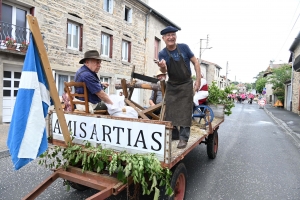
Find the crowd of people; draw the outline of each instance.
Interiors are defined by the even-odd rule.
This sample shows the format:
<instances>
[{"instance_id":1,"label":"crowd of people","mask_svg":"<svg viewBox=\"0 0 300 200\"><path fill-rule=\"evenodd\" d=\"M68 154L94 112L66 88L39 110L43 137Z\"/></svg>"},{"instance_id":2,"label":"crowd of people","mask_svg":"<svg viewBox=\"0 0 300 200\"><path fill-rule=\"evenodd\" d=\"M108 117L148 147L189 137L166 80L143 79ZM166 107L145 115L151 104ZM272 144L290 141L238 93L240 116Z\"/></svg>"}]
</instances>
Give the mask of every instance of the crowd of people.
<instances>
[{"instance_id":1,"label":"crowd of people","mask_svg":"<svg viewBox=\"0 0 300 200\"><path fill-rule=\"evenodd\" d=\"M256 101L262 98L262 95L258 94L255 95L251 93L233 93L228 95L228 99L229 99L238 103L245 103L243 102L248 101L249 104L252 104L254 100L255 101Z\"/></svg>"}]
</instances>

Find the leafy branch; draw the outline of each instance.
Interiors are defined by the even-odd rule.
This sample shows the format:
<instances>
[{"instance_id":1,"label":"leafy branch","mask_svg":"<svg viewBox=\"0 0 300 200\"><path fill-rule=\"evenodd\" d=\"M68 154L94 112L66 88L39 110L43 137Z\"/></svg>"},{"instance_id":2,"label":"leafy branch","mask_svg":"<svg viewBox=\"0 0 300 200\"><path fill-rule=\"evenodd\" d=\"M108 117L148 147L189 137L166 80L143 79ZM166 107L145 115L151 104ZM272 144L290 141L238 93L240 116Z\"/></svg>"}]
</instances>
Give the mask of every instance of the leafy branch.
<instances>
[{"instance_id":1,"label":"leafy branch","mask_svg":"<svg viewBox=\"0 0 300 200\"><path fill-rule=\"evenodd\" d=\"M103 149L101 145L97 147L92 147L90 143L86 141L85 146L74 144L70 144L65 148L58 146L50 148L40 156L39 164L51 169L61 167L65 169L71 166L79 167L82 168L82 172L89 171L100 173L104 170L108 171L110 175L115 174L117 175L117 179L126 184L128 177L132 177L134 184L142 184L143 195L147 194L148 195L154 191L154 199L158 199L160 190L159 192L158 186L165 186L167 195L172 195L173 191L170 185L171 175L171 171L167 168L163 168L160 162L153 153L149 154L130 154L125 151L119 152L115 152L110 149Z\"/></svg>"}]
</instances>

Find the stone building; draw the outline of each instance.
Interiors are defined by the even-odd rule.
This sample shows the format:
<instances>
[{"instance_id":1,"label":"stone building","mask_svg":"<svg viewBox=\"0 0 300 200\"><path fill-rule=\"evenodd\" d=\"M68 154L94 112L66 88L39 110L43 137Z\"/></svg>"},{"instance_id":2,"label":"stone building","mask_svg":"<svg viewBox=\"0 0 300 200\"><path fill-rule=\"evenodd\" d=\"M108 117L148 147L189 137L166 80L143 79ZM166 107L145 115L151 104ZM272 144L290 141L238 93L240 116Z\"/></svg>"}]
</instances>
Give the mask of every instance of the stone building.
<instances>
[{"instance_id":1,"label":"stone building","mask_svg":"<svg viewBox=\"0 0 300 200\"><path fill-rule=\"evenodd\" d=\"M208 85L211 85L213 81L216 81L218 87L221 88L221 84L220 71L222 68L218 65L214 63L208 61L202 60L201 61L201 65L200 63L201 70L204 74L207 81Z\"/></svg>"},{"instance_id":2,"label":"stone building","mask_svg":"<svg viewBox=\"0 0 300 200\"><path fill-rule=\"evenodd\" d=\"M79 1L67 0L62 1L32 0L0 0L1 5L0 32L0 77L3 81L0 85L1 90L0 97L4 101L0 101L0 122L10 122L18 89L25 53L20 51L21 44L25 41L28 43L29 37L28 25L26 19L26 14L30 14L37 17L44 42L59 94L62 95L65 81L73 80L76 71L81 66L78 62L84 55L84 51L95 49L99 51L103 60L102 60L100 72L101 76L101 81L109 82L111 86L105 90L109 94L118 94L113 85L122 78L130 79L132 68L135 65L135 72L151 76L156 73L158 68L152 60L158 56L158 52L165 46L161 44L161 38L160 31L167 26L171 25L180 29L177 25L147 5L148 0L83 0ZM151 92L137 89L134 93L132 99L141 105L146 106ZM16 50L9 50L6 45L6 38L9 37L15 40Z\"/></svg>"},{"instance_id":3,"label":"stone building","mask_svg":"<svg viewBox=\"0 0 300 200\"><path fill-rule=\"evenodd\" d=\"M290 105L284 104L285 108L290 108L287 110L290 110L295 113L300 114L300 42L298 38L300 38L300 31L291 46L289 50L290 50L291 54L289 61L290 62L292 62L292 67L293 65L292 71L292 75L291 82L286 85L286 102Z\"/></svg>"}]
</instances>

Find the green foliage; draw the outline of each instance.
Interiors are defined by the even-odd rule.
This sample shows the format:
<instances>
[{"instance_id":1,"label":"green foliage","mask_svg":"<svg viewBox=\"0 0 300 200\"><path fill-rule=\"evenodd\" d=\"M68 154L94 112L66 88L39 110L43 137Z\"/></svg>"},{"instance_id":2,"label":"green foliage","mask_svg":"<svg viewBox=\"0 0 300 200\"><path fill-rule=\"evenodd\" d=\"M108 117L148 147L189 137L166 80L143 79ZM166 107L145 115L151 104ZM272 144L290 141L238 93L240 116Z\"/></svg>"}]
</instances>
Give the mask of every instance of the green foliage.
<instances>
[{"instance_id":1,"label":"green foliage","mask_svg":"<svg viewBox=\"0 0 300 200\"><path fill-rule=\"evenodd\" d=\"M267 79L262 77L258 79L257 80L255 84L256 84L256 91L259 93L261 93L263 90L267 82Z\"/></svg>"},{"instance_id":2,"label":"green foliage","mask_svg":"<svg viewBox=\"0 0 300 200\"><path fill-rule=\"evenodd\" d=\"M289 80L291 80L291 66L287 64L285 64L278 68L272 69L272 74L269 76L267 78L268 83L272 84L273 94L277 96L278 99L282 102L284 101L285 91L285 82Z\"/></svg>"},{"instance_id":3,"label":"green foliage","mask_svg":"<svg viewBox=\"0 0 300 200\"><path fill-rule=\"evenodd\" d=\"M246 91L250 91L252 88L252 84L250 83L245 83Z\"/></svg>"},{"instance_id":4,"label":"green foliage","mask_svg":"<svg viewBox=\"0 0 300 200\"><path fill-rule=\"evenodd\" d=\"M194 75L192 75L192 80L195 81L196 81L196 76Z\"/></svg>"},{"instance_id":5,"label":"green foliage","mask_svg":"<svg viewBox=\"0 0 300 200\"><path fill-rule=\"evenodd\" d=\"M82 172L89 171L100 173L104 170L108 170L109 174L116 174L118 179L126 184L128 177L132 177L135 184L141 184L142 186L143 194L149 194L154 191L156 199L158 199L159 191L158 186L166 186L166 195L172 195L173 193L170 183L172 172L167 168L162 168L160 162L154 154L130 154L125 151L117 153L110 149L104 149L100 146L96 147L92 147L89 142L86 142L85 146L74 144L69 144L65 149L59 146L55 146L44 153L40 156L39 164L43 165L47 168L56 168L62 167L65 169L69 166L73 166L82 168Z\"/></svg>"},{"instance_id":6,"label":"green foliage","mask_svg":"<svg viewBox=\"0 0 300 200\"><path fill-rule=\"evenodd\" d=\"M217 105L218 104L223 104L225 109L224 112L225 114L229 116L231 114L232 114L231 110L234 106L234 105L233 101L229 100L228 97L229 94L232 94L234 87L233 85L228 86L223 90L220 89L216 84L216 82L213 82L211 86L210 84L208 91L209 93L208 98L208 102L211 104Z\"/></svg>"}]
</instances>

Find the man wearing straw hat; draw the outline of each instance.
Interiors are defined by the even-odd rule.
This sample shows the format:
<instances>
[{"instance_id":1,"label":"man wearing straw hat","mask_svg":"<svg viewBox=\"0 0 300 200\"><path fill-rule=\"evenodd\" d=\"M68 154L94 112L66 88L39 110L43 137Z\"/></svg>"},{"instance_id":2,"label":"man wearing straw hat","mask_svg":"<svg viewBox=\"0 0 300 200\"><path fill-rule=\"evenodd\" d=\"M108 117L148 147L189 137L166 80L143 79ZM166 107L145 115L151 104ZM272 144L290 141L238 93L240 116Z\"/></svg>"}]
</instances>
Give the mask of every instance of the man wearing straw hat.
<instances>
[{"instance_id":1,"label":"man wearing straw hat","mask_svg":"<svg viewBox=\"0 0 300 200\"><path fill-rule=\"evenodd\" d=\"M109 86L109 84L105 82L101 83L99 78L97 74L99 72L101 65L101 59L98 51L96 50L91 50L86 52L85 51L84 58L79 61L79 64L83 64L83 65L76 73L75 78L75 82L85 82L87 88L89 104L89 109L91 113L94 110L102 110L107 109L106 105L103 103L109 104L113 104L113 103L109 97L105 92L104 90ZM83 88L79 87L75 88L75 92L79 94L83 94L84 93ZM84 110L85 109L84 105L76 104L76 108L80 110ZM82 99L78 98L80 99L78 100L84 100Z\"/></svg>"},{"instance_id":2,"label":"man wearing straw hat","mask_svg":"<svg viewBox=\"0 0 300 200\"><path fill-rule=\"evenodd\" d=\"M162 103L162 94L161 90L155 90L157 91L152 90L151 96L149 100L150 107L151 106L155 106L155 105L160 103L161 101ZM166 79L166 73L162 73L161 71L158 71L156 75L157 79L159 79L161 81ZM153 112L154 114L159 115L161 110L162 109L158 109Z\"/></svg>"},{"instance_id":3,"label":"man wearing straw hat","mask_svg":"<svg viewBox=\"0 0 300 200\"><path fill-rule=\"evenodd\" d=\"M169 26L161 31L162 38L167 46L158 53L159 61L154 60L158 65L161 72L168 72L168 80L166 84L166 93L165 97L166 105L166 114L165 121L171 121L173 126L172 137L174 139L180 139L177 148L181 149L186 147L189 139L193 105L193 89L196 93L200 88L201 83L200 72L200 64L190 49L188 45L184 44L177 44L176 41L177 38L176 33L179 29ZM196 80L193 88L193 81L191 77L190 61L194 66L196 74Z\"/></svg>"}]
</instances>

